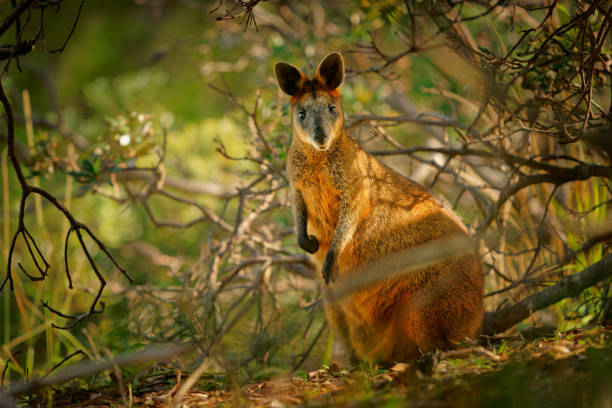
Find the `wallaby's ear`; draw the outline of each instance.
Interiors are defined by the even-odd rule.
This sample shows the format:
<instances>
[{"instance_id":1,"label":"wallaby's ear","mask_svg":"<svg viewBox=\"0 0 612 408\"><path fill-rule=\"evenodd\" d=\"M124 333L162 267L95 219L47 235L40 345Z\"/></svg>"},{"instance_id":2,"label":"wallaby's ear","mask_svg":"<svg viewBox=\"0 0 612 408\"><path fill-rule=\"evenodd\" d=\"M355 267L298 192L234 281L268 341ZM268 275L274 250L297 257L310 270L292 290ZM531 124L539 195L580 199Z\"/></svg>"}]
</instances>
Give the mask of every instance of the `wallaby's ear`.
<instances>
[{"instance_id":1,"label":"wallaby's ear","mask_svg":"<svg viewBox=\"0 0 612 408\"><path fill-rule=\"evenodd\" d=\"M302 86L305 78L304 74L296 67L285 62L278 62L275 66L275 73L279 86L283 92L291 96L293 96L297 94Z\"/></svg>"},{"instance_id":2,"label":"wallaby's ear","mask_svg":"<svg viewBox=\"0 0 612 408\"><path fill-rule=\"evenodd\" d=\"M332 89L336 89L342 84L344 76L344 64L342 56L337 52L332 52L323 59L317 68L316 75L317 80Z\"/></svg>"}]
</instances>

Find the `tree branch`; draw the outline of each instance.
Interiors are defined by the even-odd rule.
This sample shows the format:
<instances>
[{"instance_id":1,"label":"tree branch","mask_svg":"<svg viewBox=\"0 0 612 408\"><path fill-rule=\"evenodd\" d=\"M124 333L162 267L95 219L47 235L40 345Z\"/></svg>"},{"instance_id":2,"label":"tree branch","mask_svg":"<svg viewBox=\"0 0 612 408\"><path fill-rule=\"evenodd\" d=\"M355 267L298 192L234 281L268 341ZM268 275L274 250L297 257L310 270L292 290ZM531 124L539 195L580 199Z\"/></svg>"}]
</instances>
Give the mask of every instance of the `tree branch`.
<instances>
[{"instance_id":1,"label":"tree branch","mask_svg":"<svg viewBox=\"0 0 612 408\"><path fill-rule=\"evenodd\" d=\"M0 36L2 36L23 13L38 0L24 0L17 5L9 15L0 24Z\"/></svg>"},{"instance_id":2,"label":"tree branch","mask_svg":"<svg viewBox=\"0 0 612 408\"><path fill-rule=\"evenodd\" d=\"M584 290L611 276L612 276L612 255L609 255L599 261L589 266L582 271L574 274L562 277L557 283L550 287L534 294L513 305L505 307L496 312L492 312L486 313L481 332L486 335L492 335L497 333L501 333L517 324L526 318L533 312L537 311L554 304L566 298L578 296Z\"/></svg>"},{"instance_id":3,"label":"tree branch","mask_svg":"<svg viewBox=\"0 0 612 408\"><path fill-rule=\"evenodd\" d=\"M77 378L81 378L107 370L112 369L115 365L120 367L141 364L146 362L157 361L164 359L193 350L197 346L193 343L186 343L177 345L155 345L136 352L123 354L113 358L101 361L86 361L77 363L58 371L57 373L40 378L15 384L6 390L7 396L14 396L31 393L39 389L52 385L60 384Z\"/></svg>"}]
</instances>

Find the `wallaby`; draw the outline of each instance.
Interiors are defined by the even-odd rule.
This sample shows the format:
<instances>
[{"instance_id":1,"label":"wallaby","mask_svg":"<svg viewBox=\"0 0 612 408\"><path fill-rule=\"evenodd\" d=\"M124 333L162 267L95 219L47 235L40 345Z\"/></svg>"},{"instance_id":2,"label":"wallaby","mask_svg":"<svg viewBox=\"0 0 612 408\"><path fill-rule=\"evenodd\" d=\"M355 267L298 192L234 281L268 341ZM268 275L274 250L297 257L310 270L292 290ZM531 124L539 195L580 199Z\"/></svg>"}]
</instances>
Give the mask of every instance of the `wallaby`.
<instances>
[{"instance_id":1,"label":"wallaby","mask_svg":"<svg viewBox=\"0 0 612 408\"><path fill-rule=\"evenodd\" d=\"M344 119L339 90L344 78L344 63L340 53L331 53L321 61L313 78L307 78L296 66L283 62L276 63L275 72L280 89L291 97L292 132L293 136L288 155L287 166L298 245L313 255L325 285L333 285L336 278L350 279L351 270L397 251L458 234L467 234L466 228L452 211L448 209L426 189L381 163L364 151L344 129ZM328 319L347 347L352 357L367 361L388 363L418 358L421 353L450 347L475 336L482 320L483 298L483 280L479 258L475 253L450 258L418 271L389 278L354 292L340 302L326 302L325 311Z\"/></svg>"}]
</instances>

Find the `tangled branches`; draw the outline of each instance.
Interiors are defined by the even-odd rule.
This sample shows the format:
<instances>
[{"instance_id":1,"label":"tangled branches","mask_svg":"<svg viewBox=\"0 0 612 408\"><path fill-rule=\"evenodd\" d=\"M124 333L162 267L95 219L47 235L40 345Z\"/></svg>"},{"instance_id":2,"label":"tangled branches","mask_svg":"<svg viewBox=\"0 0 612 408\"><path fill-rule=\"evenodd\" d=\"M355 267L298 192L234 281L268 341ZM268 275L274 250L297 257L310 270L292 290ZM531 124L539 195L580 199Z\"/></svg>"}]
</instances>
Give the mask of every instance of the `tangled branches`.
<instances>
[{"instance_id":1,"label":"tangled branches","mask_svg":"<svg viewBox=\"0 0 612 408\"><path fill-rule=\"evenodd\" d=\"M176 288L161 288L143 287L132 289L139 293L135 304L141 316L143 311L153 317L153 321L134 322L133 329L146 337L159 341L172 341L185 336L185 329L200 345L204 365L211 363L206 357L214 358L213 349L233 338L247 346L247 355L243 355L238 362L246 366L252 361L267 362L283 347L288 347L273 339L279 336L289 336L289 343L295 347L300 340L309 342L294 352L292 365L299 367L323 332L324 326L316 321L317 302L306 300L307 296L315 296L316 286L312 281L313 263L305 254L297 254L283 243L288 239L292 241L292 227L279 225L275 220L287 207L285 193L287 182L282 158L288 145L287 134L281 133L275 136L282 114L280 102L272 115L264 121L259 117L262 104L261 94L257 95L252 109L247 108L223 81L223 87L210 86L234 102L247 121L249 132L246 138L250 147L244 156L233 156L222 141L218 139L218 152L227 159L243 163L250 163L241 175L242 183L226 200L220 213L210 215L207 220L210 226L207 243L201 250L200 257L188 271L181 276L182 284ZM287 308L293 308L296 299L283 299L282 293L289 291L298 295L308 322L302 331L300 327L287 328L294 323L285 321ZM162 193L171 199L210 210L194 201ZM147 311L153 304L156 310L172 310L171 315ZM172 225L177 228L186 228L191 225ZM245 341L245 333L251 333L249 341ZM179 327L175 321L183 322Z\"/></svg>"},{"instance_id":2,"label":"tangled branches","mask_svg":"<svg viewBox=\"0 0 612 408\"><path fill-rule=\"evenodd\" d=\"M233 12L229 8L225 8L225 15L217 17L217 21L240 19L240 24L244 24L245 32L251 23L254 26L256 31L258 31L257 23L254 14L254 9L261 0L238 0L236 5L237 11ZM226 0L219 0L219 3L209 13L213 14L221 8L224 4Z\"/></svg>"},{"instance_id":3,"label":"tangled branches","mask_svg":"<svg viewBox=\"0 0 612 408\"><path fill-rule=\"evenodd\" d=\"M9 251L5 278L0 286L0 292L9 282L9 287L13 291L12 262L13 255L18 238L22 238L26 245L33 264L37 271L37 275L27 272L22 263L18 263L19 268L26 277L33 281L43 280L48 276L49 264L32 235L28 230L24 219L27 199L32 194L40 196L45 199L59 211L71 224L65 239L65 269L69 289L73 288L68 261L68 244L71 233L74 232L85 255L100 284L100 285L88 310L81 314L71 315L63 313L43 301L43 306L53 313L68 320L66 325L52 325L57 328L68 329L85 319L93 314L100 313L104 310L104 304L100 299L106 282L87 248L84 238L84 232L112 262L131 283L132 279L118 263L105 246L87 226L75 219L71 212L54 196L42 188L27 183L15 150L15 142L14 115L8 98L0 80L0 97L5 113L7 131L8 153L14 170L18 179L21 191L17 229L12 238ZM62 1L25 0L17 4L13 1L13 10L3 21L0 25L0 36L12 27L16 28L16 39L14 44L10 46L4 46L0 54L0 59L7 59L7 63L4 69L4 75L8 71L10 62L15 59L19 67L19 56L24 55L31 51L34 44L44 40L44 14L47 7L54 6L59 9ZM40 23L38 33L30 40L22 40L24 32L34 13L38 8L40 16ZM71 30L62 47L54 51L62 51L74 32L84 2L82 2ZM21 17L23 13L27 15L25 23L21 24Z\"/></svg>"},{"instance_id":4,"label":"tangled branches","mask_svg":"<svg viewBox=\"0 0 612 408\"><path fill-rule=\"evenodd\" d=\"M609 163L612 151L606 136L612 128L612 107L605 107L610 101L611 56L604 49L612 23L612 8L605 2L578 3L575 10L568 10L557 2L506 7L500 2L483 3L463 1L447 4L432 2L397 2L386 10L389 19L398 24L396 36L409 47L393 56L382 51L372 35L371 45L361 44L356 53L366 53L374 62L375 70L357 70L356 74L375 73L388 80L389 72L399 59L422 50L450 80L463 80L468 97L443 89L429 90L454 104L459 103L464 114L454 118L419 113L404 95L393 93L386 101L403 115L388 117L361 115L355 118L354 124L367 123L374 129L401 124L416 124L431 136L427 146L407 147L395 143L392 149L372 152L380 156L403 155L432 168L434 174L430 184L433 188L444 177L460 189L451 193L454 208L467 204L479 209L468 217L473 220L471 227L485 248L483 259L489 270L489 304L498 309L512 297L555 282L571 262L580 261L579 270L589 265L587 253L606 255L611 227L604 211L610 202L612 172ZM475 23L487 16L495 16L496 23L488 25L492 35L475 34ZM539 22L529 13L535 10L544 10L543 17ZM504 330L517 322L513 321L490 330ZM455 51L442 54L435 47L448 47ZM606 301L608 290L602 289L599 304ZM434 30L415 30L414 26L427 27L432 22ZM593 204L588 196L600 198ZM509 316L507 307L500 315Z\"/></svg>"}]
</instances>

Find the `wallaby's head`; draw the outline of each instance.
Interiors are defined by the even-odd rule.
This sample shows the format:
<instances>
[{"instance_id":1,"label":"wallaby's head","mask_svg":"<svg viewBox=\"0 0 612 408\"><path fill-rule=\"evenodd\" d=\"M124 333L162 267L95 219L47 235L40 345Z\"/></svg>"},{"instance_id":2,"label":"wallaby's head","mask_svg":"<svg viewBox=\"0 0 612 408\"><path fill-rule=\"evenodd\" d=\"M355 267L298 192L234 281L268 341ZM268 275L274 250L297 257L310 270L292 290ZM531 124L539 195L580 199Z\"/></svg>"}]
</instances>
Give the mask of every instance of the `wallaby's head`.
<instances>
[{"instance_id":1,"label":"wallaby's head","mask_svg":"<svg viewBox=\"0 0 612 408\"><path fill-rule=\"evenodd\" d=\"M344 77L344 63L342 57L339 53L335 52L328 55L321 61L313 78L306 77L296 66L283 62L276 63L275 72L278 83L281 90L292 97L291 102L292 111L293 134L304 142L311 144L314 148L320 151L328 150L338 135L343 131L343 115L340 98L339 89Z\"/></svg>"}]
</instances>

